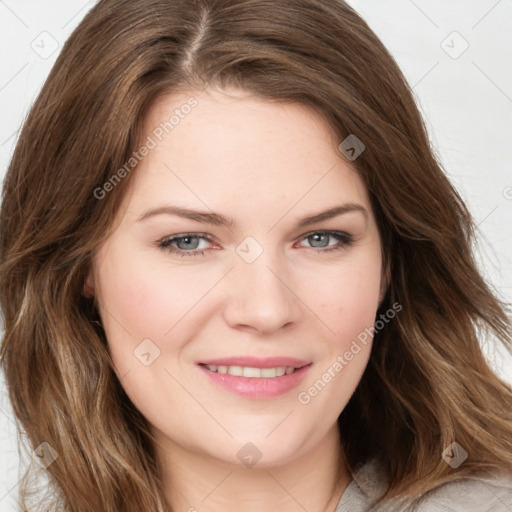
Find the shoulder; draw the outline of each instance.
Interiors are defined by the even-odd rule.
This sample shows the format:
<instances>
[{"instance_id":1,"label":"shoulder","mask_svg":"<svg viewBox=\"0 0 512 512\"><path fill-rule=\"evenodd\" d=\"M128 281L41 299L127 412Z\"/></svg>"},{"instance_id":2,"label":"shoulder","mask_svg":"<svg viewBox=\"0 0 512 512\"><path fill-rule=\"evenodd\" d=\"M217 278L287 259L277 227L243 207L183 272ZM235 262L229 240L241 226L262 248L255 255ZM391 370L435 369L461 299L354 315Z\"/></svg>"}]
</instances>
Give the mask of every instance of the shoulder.
<instances>
[{"instance_id":1,"label":"shoulder","mask_svg":"<svg viewBox=\"0 0 512 512\"><path fill-rule=\"evenodd\" d=\"M497 473L492 476L465 478L465 479L444 484L426 494L414 509L414 512L510 512L512 508L512 475L507 475L503 473Z\"/></svg>"},{"instance_id":2,"label":"shoulder","mask_svg":"<svg viewBox=\"0 0 512 512\"><path fill-rule=\"evenodd\" d=\"M415 501L413 505L383 503L379 505L379 498L384 494L388 486L388 481L378 460L371 460L352 473L353 479L340 500L335 512L463 512L512 512L512 473L495 473L480 477L469 477L443 484L419 497Z\"/></svg>"}]
</instances>

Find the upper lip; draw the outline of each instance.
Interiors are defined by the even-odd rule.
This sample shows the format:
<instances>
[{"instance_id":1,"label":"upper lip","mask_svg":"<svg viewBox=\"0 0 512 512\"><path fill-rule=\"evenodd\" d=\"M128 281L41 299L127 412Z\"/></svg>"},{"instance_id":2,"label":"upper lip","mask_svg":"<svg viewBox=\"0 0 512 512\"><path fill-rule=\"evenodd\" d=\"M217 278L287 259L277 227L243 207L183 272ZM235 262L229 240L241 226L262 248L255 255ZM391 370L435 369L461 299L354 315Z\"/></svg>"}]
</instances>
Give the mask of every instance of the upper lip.
<instances>
[{"instance_id":1,"label":"upper lip","mask_svg":"<svg viewBox=\"0 0 512 512\"><path fill-rule=\"evenodd\" d=\"M236 366L258 368L292 367L296 368L300 368L309 364L310 364L310 361L289 357L264 357L240 356L238 357L230 357L224 358L203 360L198 362L198 364L224 366Z\"/></svg>"}]
</instances>

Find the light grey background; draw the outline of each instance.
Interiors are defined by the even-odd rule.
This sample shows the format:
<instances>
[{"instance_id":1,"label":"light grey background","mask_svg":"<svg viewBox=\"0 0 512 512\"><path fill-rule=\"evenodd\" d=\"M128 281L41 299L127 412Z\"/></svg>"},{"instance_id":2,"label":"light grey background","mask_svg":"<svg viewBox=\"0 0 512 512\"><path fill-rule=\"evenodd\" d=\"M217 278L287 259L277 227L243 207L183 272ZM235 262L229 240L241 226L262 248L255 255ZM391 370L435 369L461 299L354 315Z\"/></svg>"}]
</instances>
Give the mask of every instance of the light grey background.
<instances>
[{"instance_id":1,"label":"light grey background","mask_svg":"<svg viewBox=\"0 0 512 512\"><path fill-rule=\"evenodd\" d=\"M393 54L413 88L429 129L434 147L450 177L467 203L478 225L481 237L480 256L482 270L504 300L511 303L512 295L512 171L512 0L349 0L350 4L363 16ZM80 0L39 1L33 0L0 0L0 171L2 180L15 144L19 127L42 85L64 41L95 2ZM15 511L19 463L15 427L3 383L0 378L0 511ZM486 344L486 353L499 374L512 383L512 358Z\"/></svg>"}]
</instances>

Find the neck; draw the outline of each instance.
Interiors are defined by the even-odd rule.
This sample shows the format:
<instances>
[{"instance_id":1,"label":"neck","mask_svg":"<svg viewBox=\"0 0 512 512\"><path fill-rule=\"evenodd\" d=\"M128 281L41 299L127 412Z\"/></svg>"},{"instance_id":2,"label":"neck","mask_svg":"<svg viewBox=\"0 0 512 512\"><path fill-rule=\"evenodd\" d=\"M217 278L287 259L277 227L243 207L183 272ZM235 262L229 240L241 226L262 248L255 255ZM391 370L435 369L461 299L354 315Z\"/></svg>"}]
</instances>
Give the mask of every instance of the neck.
<instances>
[{"instance_id":1,"label":"neck","mask_svg":"<svg viewBox=\"0 0 512 512\"><path fill-rule=\"evenodd\" d=\"M345 463L337 425L334 425L322 440L309 451L296 458L292 456L280 465L265 466L261 464L251 467L226 463L205 453L192 452L174 443L169 439L155 433L158 442L157 450L161 474L166 492L166 499L171 512L197 512L201 510L212 512L259 512L263 510L278 510L282 512L295 512L301 509L311 512L334 512L337 504L351 479Z\"/></svg>"}]
</instances>

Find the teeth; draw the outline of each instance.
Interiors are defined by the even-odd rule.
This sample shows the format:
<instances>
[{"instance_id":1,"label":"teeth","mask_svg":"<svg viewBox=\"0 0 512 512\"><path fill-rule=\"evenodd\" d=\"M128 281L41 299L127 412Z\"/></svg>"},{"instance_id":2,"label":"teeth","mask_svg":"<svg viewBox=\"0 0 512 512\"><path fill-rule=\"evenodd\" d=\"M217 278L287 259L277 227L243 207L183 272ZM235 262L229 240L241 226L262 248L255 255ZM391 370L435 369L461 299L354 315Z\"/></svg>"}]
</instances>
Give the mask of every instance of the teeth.
<instances>
[{"instance_id":1,"label":"teeth","mask_svg":"<svg viewBox=\"0 0 512 512\"><path fill-rule=\"evenodd\" d=\"M236 366L204 365L211 371L223 374L229 374L235 376L241 376L251 378L272 378L279 377L293 373L296 369L292 367L258 368Z\"/></svg>"},{"instance_id":2,"label":"teeth","mask_svg":"<svg viewBox=\"0 0 512 512\"><path fill-rule=\"evenodd\" d=\"M232 366L227 369L231 375L240 375L239 371L242 372L244 377L255 378L262 377L262 369L257 368ZM265 377L275 377L275 369L273 373L271 367L266 373Z\"/></svg>"}]
</instances>

